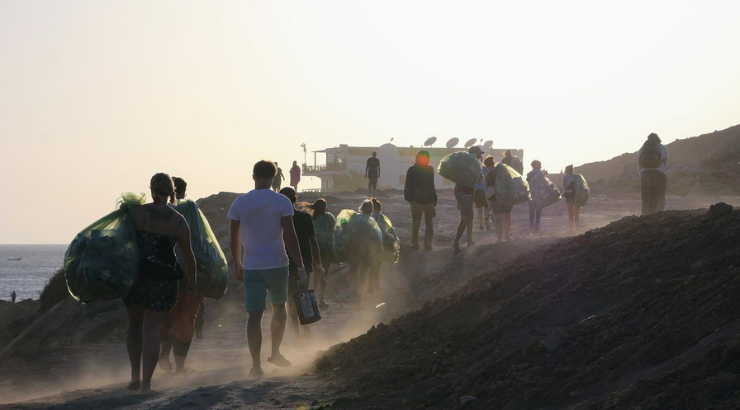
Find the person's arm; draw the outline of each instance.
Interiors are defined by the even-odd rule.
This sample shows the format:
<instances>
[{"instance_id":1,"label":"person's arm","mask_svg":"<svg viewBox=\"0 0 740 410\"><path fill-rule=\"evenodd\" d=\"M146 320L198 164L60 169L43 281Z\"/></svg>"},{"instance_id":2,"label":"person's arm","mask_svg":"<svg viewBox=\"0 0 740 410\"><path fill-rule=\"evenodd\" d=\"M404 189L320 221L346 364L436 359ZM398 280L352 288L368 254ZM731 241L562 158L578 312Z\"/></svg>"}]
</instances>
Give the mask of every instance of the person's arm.
<instances>
[{"instance_id":1,"label":"person's arm","mask_svg":"<svg viewBox=\"0 0 740 410\"><path fill-rule=\"evenodd\" d=\"M184 217L180 216L183 220L180 224L177 235L178 243L181 252L186 275L188 279L188 292L193 292L196 288L196 273L197 275L196 261L192 251L190 230L187 224L184 220Z\"/></svg>"},{"instance_id":2,"label":"person's arm","mask_svg":"<svg viewBox=\"0 0 740 410\"><path fill-rule=\"evenodd\" d=\"M380 178L381 173L381 169L380 162L378 159L377 166L378 170L377 177Z\"/></svg>"},{"instance_id":3,"label":"person's arm","mask_svg":"<svg viewBox=\"0 0 740 410\"><path fill-rule=\"evenodd\" d=\"M404 198L407 202L411 203L413 200L412 192L413 182L411 181L413 168L408 168L404 184Z\"/></svg>"},{"instance_id":4,"label":"person's arm","mask_svg":"<svg viewBox=\"0 0 740 410\"><path fill-rule=\"evenodd\" d=\"M230 231L230 237L231 251L232 257L234 264L234 273L237 280L242 281L243 279L243 267L241 259L242 259L242 249L240 239L240 221L236 220L231 220Z\"/></svg>"},{"instance_id":5,"label":"person's arm","mask_svg":"<svg viewBox=\"0 0 740 410\"><path fill-rule=\"evenodd\" d=\"M665 152L665 155L662 155L662 161L665 167L666 164L667 166L667 162L669 158L669 153L667 147L661 145L661 150ZM660 153L663 154L663 152Z\"/></svg>"},{"instance_id":6,"label":"person's arm","mask_svg":"<svg viewBox=\"0 0 740 410\"><path fill-rule=\"evenodd\" d=\"M284 182L285 179L282 169L280 171L280 176Z\"/></svg>"},{"instance_id":7,"label":"person's arm","mask_svg":"<svg viewBox=\"0 0 740 410\"><path fill-rule=\"evenodd\" d=\"M369 158L367 162L366 161L365 177L366 179L367 177L367 176L369 168Z\"/></svg>"},{"instance_id":8,"label":"person's arm","mask_svg":"<svg viewBox=\"0 0 740 410\"><path fill-rule=\"evenodd\" d=\"M294 262L297 268L300 282L305 284L307 280L299 243L295 231L292 214L291 216L283 216L281 219L281 224L283 232L283 236L288 253Z\"/></svg>"}]
</instances>

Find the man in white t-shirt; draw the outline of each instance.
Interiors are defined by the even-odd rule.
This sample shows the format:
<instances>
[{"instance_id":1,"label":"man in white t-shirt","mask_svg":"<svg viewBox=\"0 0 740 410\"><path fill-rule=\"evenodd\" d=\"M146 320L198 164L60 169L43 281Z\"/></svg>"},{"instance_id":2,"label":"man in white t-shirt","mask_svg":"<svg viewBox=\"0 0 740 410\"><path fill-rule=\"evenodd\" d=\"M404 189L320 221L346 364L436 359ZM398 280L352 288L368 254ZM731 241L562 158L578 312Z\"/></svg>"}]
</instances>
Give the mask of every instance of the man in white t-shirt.
<instances>
[{"instance_id":1,"label":"man in white t-shirt","mask_svg":"<svg viewBox=\"0 0 740 410\"><path fill-rule=\"evenodd\" d=\"M641 179L642 215L649 215L654 213L663 211L665 207L665 200L667 179L665 166L669 157L669 153L667 147L661 143L661 140L657 134L652 133L648 136L646 141L638 152L638 160Z\"/></svg>"},{"instance_id":2,"label":"man in white t-shirt","mask_svg":"<svg viewBox=\"0 0 740 410\"><path fill-rule=\"evenodd\" d=\"M267 161L260 161L254 165L253 174L255 189L237 198L231 206L227 217L231 219L231 251L234 262L236 280L244 281L246 309L248 313L247 338L253 365L250 374L254 377L262 377L261 358L262 330L261 321L266 308L265 297L269 299L272 306L272 321L271 326L272 354L267 361L281 367L290 366L290 362L280 353L280 346L285 332L287 321L286 303L288 296L288 286L289 260L286 252L286 248L297 265L299 280L304 285L307 281L299 245L293 223L294 209L289 199L284 196L270 190L273 179L277 171L274 163ZM242 260L242 247L245 254Z\"/></svg>"}]
</instances>

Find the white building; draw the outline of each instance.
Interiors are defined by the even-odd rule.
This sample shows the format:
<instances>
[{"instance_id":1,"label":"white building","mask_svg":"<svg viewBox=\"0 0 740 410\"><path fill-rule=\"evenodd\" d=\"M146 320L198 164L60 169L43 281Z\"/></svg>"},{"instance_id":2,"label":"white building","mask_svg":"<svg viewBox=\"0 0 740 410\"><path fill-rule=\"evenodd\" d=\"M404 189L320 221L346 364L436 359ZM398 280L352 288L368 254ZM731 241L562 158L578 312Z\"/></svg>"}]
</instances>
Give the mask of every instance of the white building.
<instances>
[{"instance_id":1,"label":"white building","mask_svg":"<svg viewBox=\"0 0 740 410\"><path fill-rule=\"evenodd\" d=\"M303 164L303 175L318 177L321 181L321 192L352 190L368 186L364 177L367 160L375 150L381 164L381 174L378 184L378 189L403 189L408 168L414 164L417 153L422 150L428 151L432 157L430 163L435 169L435 185L438 189L445 188L452 188L454 184L438 175L436 171L439 161L445 156L451 153L461 151L467 151L467 148L399 147L389 143L376 147L354 147L343 144L337 147L314 151L314 165ZM506 149L493 149L483 148L486 155L492 155L497 162L503 158ZM513 155L518 156L523 162L523 150L511 149ZM325 155L325 161L323 165L317 163L321 154Z\"/></svg>"}]
</instances>

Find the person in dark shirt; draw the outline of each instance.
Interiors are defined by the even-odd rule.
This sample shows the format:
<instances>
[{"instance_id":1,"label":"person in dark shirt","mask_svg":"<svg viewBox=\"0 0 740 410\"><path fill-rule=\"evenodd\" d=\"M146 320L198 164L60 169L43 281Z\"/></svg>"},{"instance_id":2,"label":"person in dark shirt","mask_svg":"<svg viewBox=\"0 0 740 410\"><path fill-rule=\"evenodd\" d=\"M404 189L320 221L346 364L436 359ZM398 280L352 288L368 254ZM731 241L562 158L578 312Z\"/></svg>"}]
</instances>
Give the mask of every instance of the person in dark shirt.
<instances>
[{"instance_id":1,"label":"person in dark shirt","mask_svg":"<svg viewBox=\"0 0 740 410\"><path fill-rule=\"evenodd\" d=\"M484 164L488 170L485 180L486 191L494 194L488 198L496 222L495 226L498 242L511 240L509 235L511 223L511 213L513 206L501 203L495 197L497 171L495 162L493 157L489 156L484 160Z\"/></svg>"},{"instance_id":2,"label":"person in dark shirt","mask_svg":"<svg viewBox=\"0 0 740 410\"><path fill-rule=\"evenodd\" d=\"M298 276L296 265L289 254L288 301L288 312L296 337L300 337L302 327L305 335L311 333L308 325L300 326L297 309L292 296L297 293L308 290L308 284L311 283L310 278L310 274L314 271L321 275L324 275L319 247L315 235L313 220L310 214L306 212L295 210L293 220L306 273L309 278L304 285L301 285ZM295 205L297 198L295 190L290 187L286 187L280 190L280 194L284 195Z\"/></svg>"},{"instance_id":3,"label":"person in dark shirt","mask_svg":"<svg viewBox=\"0 0 740 410\"><path fill-rule=\"evenodd\" d=\"M419 233L422 217L424 218L425 226L424 248L427 252L432 250L433 236L433 219L436 215L435 209L437 202L437 196L434 181L434 168L429 165L430 155L428 151L420 151L416 156L415 164L408 169L405 180L404 189L404 199L410 203L412 218L412 238L411 236L412 247L417 250L419 249Z\"/></svg>"},{"instance_id":4,"label":"person in dark shirt","mask_svg":"<svg viewBox=\"0 0 740 410\"><path fill-rule=\"evenodd\" d=\"M536 209L534 201L530 200L528 203L529 207L530 235L538 234L540 230L540 226L542 211L542 209ZM542 165L539 160L535 160L531 162L532 170L527 174L526 179L528 183L532 186L532 182L535 177L541 174L546 175L541 169ZM533 192L534 192L534 188L531 188Z\"/></svg>"},{"instance_id":5,"label":"person in dark shirt","mask_svg":"<svg viewBox=\"0 0 740 410\"><path fill-rule=\"evenodd\" d=\"M462 185L456 184L454 190L455 196L457 200L461 218L457 229L457 233L453 244L453 248L456 254L461 252L459 244L463 234L467 229L467 245L470 246L475 245L472 238L474 210L474 187L467 187Z\"/></svg>"},{"instance_id":6,"label":"person in dark shirt","mask_svg":"<svg viewBox=\"0 0 740 410\"><path fill-rule=\"evenodd\" d=\"M368 180L369 198L375 198L377 187L378 180L380 176L380 161L377 157L377 152L373 151L372 153L372 157L368 158L365 172L365 176Z\"/></svg>"}]
</instances>

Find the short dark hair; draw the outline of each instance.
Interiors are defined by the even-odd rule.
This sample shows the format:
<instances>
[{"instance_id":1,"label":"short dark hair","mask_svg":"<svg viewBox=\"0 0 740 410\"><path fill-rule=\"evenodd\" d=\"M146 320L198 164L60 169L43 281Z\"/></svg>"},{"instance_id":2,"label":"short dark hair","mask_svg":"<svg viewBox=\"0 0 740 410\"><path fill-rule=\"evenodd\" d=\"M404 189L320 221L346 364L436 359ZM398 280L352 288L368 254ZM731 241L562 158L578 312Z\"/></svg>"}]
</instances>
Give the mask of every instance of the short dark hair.
<instances>
[{"instance_id":1,"label":"short dark hair","mask_svg":"<svg viewBox=\"0 0 740 410\"><path fill-rule=\"evenodd\" d=\"M296 192L295 191L292 187L284 187L278 192L281 194L287 197L291 202L291 203L295 203L297 200Z\"/></svg>"},{"instance_id":2,"label":"short dark hair","mask_svg":"<svg viewBox=\"0 0 740 410\"><path fill-rule=\"evenodd\" d=\"M423 156L427 158L428 160L431 157L429 152L425 150L421 150L417 153L416 157Z\"/></svg>"},{"instance_id":3,"label":"short dark hair","mask_svg":"<svg viewBox=\"0 0 740 410\"><path fill-rule=\"evenodd\" d=\"M187 182L183 179L179 177L173 176L172 179L173 182L175 187L175 192L178 194L185 194L187 187Z\"/></svg>"},{"instance_id":4,"label":"short dark hair","mask_svg":"<svg viewBox=\"0 0 740 410\"><path fill-rule=\"evenodd\" d=\"M483 163L485 166L492 167L494 166L494 158L491 156L489 156L484 159Z\"/></svg>"},{"instance_id":5,"label":"short dark hair","mask_svg":"<svg viewBox=\"0 0 740 410\"><path fill-rule=\"evenodd\" d=\"M651 133L647 138L648 141L654 142L661 143L661 139L659 137L656 133Z\"/></svg>"},{"instance_id":6,"label":"short dark hair","mask_svg":"<svg viewBox=\"0 0 740 410\"><path fill-rule=\"evenodd\" d=\"M381 212L382 210L382 203L378 200L374 198L373 197L372 201L374 209L374 212Z\"/></svg>"},{"instance_id":7,"label":"short dark hair","mask_svg":"<svg viewBox=\"0 0 740 410\"><path fill-rule=\"evenodd\" d=\"M566 165L565 172L571 171L569 172L572 172L574 171L574 169L573 165L568 165L567 167Z\"/></svg>"},{"instance_id":8,"label":"short dark hair","mask_svg":"<svg viewBox=\"0 0 740 410\"><path fill-rule=\"evenodd\" d=\"M276 164L271 161L267 160L261 160L254 165L253 170L253 175L255 179L270 179L274 178L277 172Z\"/></svg>"}]
</instances>

